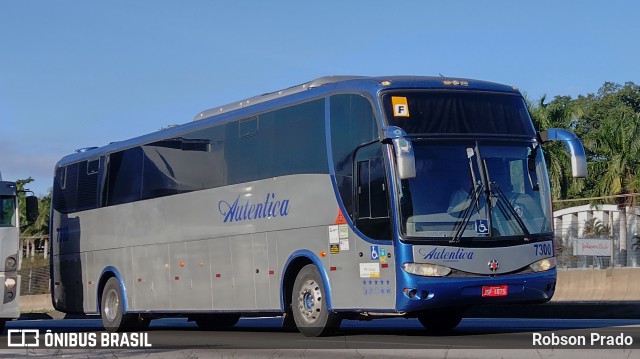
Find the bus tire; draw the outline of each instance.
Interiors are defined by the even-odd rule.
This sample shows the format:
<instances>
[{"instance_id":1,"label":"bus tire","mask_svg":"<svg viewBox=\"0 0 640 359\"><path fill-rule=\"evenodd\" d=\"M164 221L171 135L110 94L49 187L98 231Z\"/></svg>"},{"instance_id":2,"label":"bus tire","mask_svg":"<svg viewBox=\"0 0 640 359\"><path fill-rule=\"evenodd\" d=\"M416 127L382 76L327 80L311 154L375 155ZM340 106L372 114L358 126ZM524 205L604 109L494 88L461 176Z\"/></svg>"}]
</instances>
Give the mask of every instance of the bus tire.
<instances>
[{"instance_id":1,"label":"bus tire","mask_svg":"<svg viewBox=\"0 0 640 359\"><path fill-rule=\"evenodd\" d=\"M418 316L419 321L428 331L439 332L452 330L454 328L460 323L463 317L464 310L457 309L445 309L447 308L425 312Z\"/></svg>"},{"instance_id":2,"label":"bus tire","mask_svg":"<svg viewBox=\"0 0 640 359\"><path fill-rule=\"evenodd\" d=\"M111 276L107 281L102 292L101 301L101 317L104 328L110 332L122 332L128 330L135 329L136 323L138 319L138 315L124 314L124 306L122 294L120 290L120 286L117 278Z\"/></svg>"},{"instance_id":3,"label":"bus tire","mask_svg":"<svg viewBox=\"0 0 640 359\"><path fill-rule=\"evenodd\" d=\"M315 265L309 264L302 268L298 274L294 283L292 294L292 310L295 323L299 331L304 335L308 337L314 337L330 335L339 327L341 320L339 315L328 310L326 298L327 294L324 287L318 270Z\"/></svg>"}]
</instances>

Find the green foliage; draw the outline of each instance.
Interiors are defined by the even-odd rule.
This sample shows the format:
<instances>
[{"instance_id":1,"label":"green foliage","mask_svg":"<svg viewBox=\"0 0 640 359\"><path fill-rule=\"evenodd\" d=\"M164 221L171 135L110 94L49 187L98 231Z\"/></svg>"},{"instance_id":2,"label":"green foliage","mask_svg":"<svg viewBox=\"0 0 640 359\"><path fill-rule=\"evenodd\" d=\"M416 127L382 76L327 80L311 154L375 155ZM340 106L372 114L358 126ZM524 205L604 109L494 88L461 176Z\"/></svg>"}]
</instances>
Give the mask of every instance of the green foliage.
<instances>
[{"instance_id":1,"label":"green foliage","mask_svg":"<svg viewBox=\"0 0 640 359\"><path fill-rule=\"evenodd\" d=\"M553 199L566 199L640 193L640 87L632 82L628 82L623 85L607 82L596 92L580 96L574 100L568 96L558 96L546 104L546 95L536 102L528 101L529 109L537 131L553 127L558 127L570 130L577 134L584 143L588 159L588 178L579 180L571 178L569 157L560 143L548 143L544 145L545 157L549 171L553 195ZM619 205L632 205L636 196L628 196L616 201Z\"/></svg>"},{"instance_id":2,"label":"green foliage","mask_svg":"<svg viewBox=\"0 0 640 359\"><path fill-rule=\"evenodd\" d=\"M571 175L571 165L570 158L563 144L559 142L549 142L544 145L545 161L548 167L553 199L571 198L578 195L582 191L584 182L582 180L574 179ZM576 132L576 127L575 114L577 111L570 97L566 96L556 96L550 103L545 103L546 96L543 96L535 105L529 100L527 101L530 113L536 130L541 131L550 128L563 128Z\"/></svg>"},{"instance_id":3,"label":"green foliage","mask_svg":"<svg viewBox=\"0 0 640 359\"><path fill-rule=\"evenodd\" d=\"M584 135L584 145L589 150L590 174L590 196L601 196L637 193L640 187L640 87L628 81L624 86L606 82L595 95L591 94L578 100L583 112L581 122L588 131ZM634 197L623 197L615 203L619 204L632 205Z\"/></svg>"},{"instance_id":4,"label":"green foliage","mask_svg":"<svg viewBox=\"0 0 640 359\"><path fill-rule=\"evenodd\" d=\"M26 209L25 200L26 194L22 191L26 189L28 190L28 184L35 180L31 177L24 179L20 179L16 181L16 186L18 191L18 200L21 231L21 236L30 236L44 234L49 234L49 222L51 198L51 193L39 198L38 201L39 214L36 220L32 223L27 223L26 218Z\"/></svg>"}]
</instances>

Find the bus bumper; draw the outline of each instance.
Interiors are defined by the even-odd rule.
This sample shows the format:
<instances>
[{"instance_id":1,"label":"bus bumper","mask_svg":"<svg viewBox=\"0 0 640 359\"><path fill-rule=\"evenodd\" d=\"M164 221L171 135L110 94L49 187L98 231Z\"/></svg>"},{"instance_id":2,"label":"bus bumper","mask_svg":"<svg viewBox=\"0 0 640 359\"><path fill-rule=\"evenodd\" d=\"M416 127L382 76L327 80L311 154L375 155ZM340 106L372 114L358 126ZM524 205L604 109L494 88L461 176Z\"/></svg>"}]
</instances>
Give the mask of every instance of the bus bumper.
<instances>
[{"instance_id":1,"label":"bus bumper","mask_svg":"<svg viewBox=\"0 0 640 359\"><path fill-rule=\"evenodd\" d=\"M0 319L12 319L20 317L19 298L21 277L14 272L0 272L0 283L1 293L0 298L3 298L0 304ZM13 279L16 283L13 288L9 288L5 285L8 279Z\"/></svg>"},{"instance_id":2,"label":"bus bumper","mask_svg":"<svg viewBox=\"0 0 640 359\"><path fill-rule=\"evenodd\" d=\"M463 308L477 305L494 304L543 303L550 300L555 290L556 272L555 268L544 272L488 277L457 277L435 278L424 277L403 273L404 284L399 284L399 291L396 302L398 311L409 313L427 309L453 307ZM500 288L496 291L492 291L491 288Z\"/></svg>"}]
</instances>

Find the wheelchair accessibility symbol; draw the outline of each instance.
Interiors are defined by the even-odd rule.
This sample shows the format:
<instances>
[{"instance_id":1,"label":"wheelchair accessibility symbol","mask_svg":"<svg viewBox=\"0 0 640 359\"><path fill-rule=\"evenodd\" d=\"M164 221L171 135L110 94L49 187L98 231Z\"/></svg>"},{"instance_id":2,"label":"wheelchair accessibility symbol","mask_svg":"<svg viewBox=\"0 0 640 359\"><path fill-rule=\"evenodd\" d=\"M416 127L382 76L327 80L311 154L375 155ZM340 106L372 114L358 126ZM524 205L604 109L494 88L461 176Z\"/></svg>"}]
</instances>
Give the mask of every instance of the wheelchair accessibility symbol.
<instances>
[{"instance_id":1,"label":"wheelchair accessibility symbol","mask_svg":"<svg viewBox=\"0 0 640 359\"><path fill-rule=\"evenodd\" d=\"M370 259L373 260L378 260L379 258L379 250L377 245L373 245L375 246L370 246Z\"/></svg>"},{"instance_id":2,"label":"wheelchair accessibility symbol","mask_svg":"<svg viewBox=\"0 0 640 359\"><path fill-rule=\"evenodd\" d=\"M477 235L488 235L489 233L489 229L488 220L486 219L477 219L476 222L476 229Z\"/></svg>"}]
</instances>

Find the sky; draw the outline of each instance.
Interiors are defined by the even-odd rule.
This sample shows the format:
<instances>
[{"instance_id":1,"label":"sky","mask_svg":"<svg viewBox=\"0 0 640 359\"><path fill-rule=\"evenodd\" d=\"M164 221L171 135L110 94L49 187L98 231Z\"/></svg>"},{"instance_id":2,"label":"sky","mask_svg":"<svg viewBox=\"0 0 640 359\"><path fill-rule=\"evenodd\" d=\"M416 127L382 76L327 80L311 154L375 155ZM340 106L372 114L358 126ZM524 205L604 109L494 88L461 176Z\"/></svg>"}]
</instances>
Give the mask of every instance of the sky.
<instances>
[{"instance_id":1,"label":"sky","mask_svg":"<svg viewBox=\"0 0 640 359\"><path fill-rule=\"evenodd\" d=\"M68 1L0 0L0 171L4 180L35 179L28 187L41 196L51 189L54 164L62 157L84 147L99 146L153 132L168 125L187 123L202 110L309 81L325 75L441 75L485 80L516 86L531 99L561 95L577 96L596 92L605 81L640 83L640 2L633 0L605 1L577 0L557 1L470 0L360 1L330 0L316 1L266 1L160 0Z\"/></svg>"}]
</instances>

